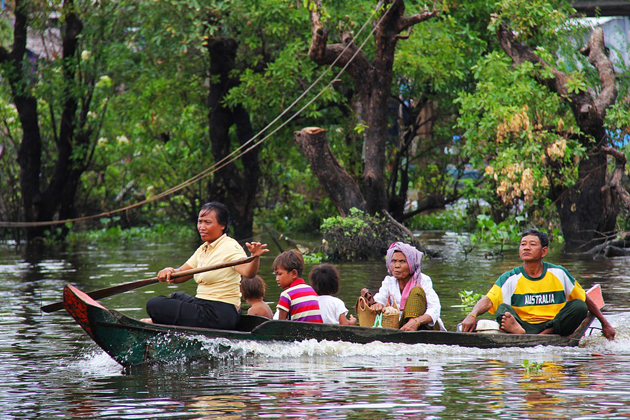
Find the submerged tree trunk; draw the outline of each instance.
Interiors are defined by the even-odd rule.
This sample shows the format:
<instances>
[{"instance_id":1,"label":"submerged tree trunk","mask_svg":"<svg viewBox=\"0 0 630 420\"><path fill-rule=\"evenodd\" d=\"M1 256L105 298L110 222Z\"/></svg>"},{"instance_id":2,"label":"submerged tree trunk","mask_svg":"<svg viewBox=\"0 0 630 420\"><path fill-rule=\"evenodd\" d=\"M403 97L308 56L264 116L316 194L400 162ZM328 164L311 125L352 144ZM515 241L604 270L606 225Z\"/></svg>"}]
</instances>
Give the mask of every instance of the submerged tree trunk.
<instances>
[{"instance_id":1,"label":"submerged tree trunk","mask_svg":"<svg viewBox=\"0 0 630 420\"><path fill-rule=\"evenodd\" d=\"M82 27L82 23L77 14L72 0L66 0L63 4L64 25L62 29L63 40L62 52L65 101L63 105L61 123L58 134L53 126L56 149L56 159L51 178L47 185L42 185L45 181L42 177L42 160L43 146L39 123L39 115L37 99L31 92L33 80L32 65L26 59L26 46L28 30L28 4L20 0L16 0L15 5L14 41L11 52L0 46L0 64L6 64L5 77L11 88L12 98L16 106L22 128L22 138L18 151L18 163L20 167L20 187L25 222L43 222L52 221L55 217L64 218L74 214L74 201L80 177L86 166L86 155L76 155L78 131L76 120L78 105L73 87L75 75L72 60L76 59L78 42ZM50 228L44 224L26 228L28 242L43 235ZM89 136L80 137L87 141Z\"/></svg>"},{"instance_id":2,"label":"submerged tree trunk","mask_svg":"<svg viewBox=\"0 0 630 420\"><path fill-rule=\"evenodd\" d=\"M41 211L40 176L42 144L38 118L37 100L23 84L26 80L26 73L24 69L28 28L28 18L25 5L18 0L15 5L14 41L12 49L9 53L4 47L0 47L0 63L4 64L7 70L3 75L8 81L11 88L12 98L17 110L22 128L22 138L18 150L18 163L20 167L19 178L24 218L28 222L42 220L39 213L48 213ZM30 239L38 234L33 230L29 229L26 235Z\"/></svg>"},{"instance_id":3,"label":"submerged tree trunk","mask_svg":"<svg viewBox=\"0 0 630 420\"><path fill-rule=\"evenodd\" d=\"M340 68L348 65L346 70L353 80L356 93L356 120L366 126L364 137L364 167L362 188L365 198L367 211L373 214L387 208L388 202L385 177L386 147L388 123L388 104L390 99L395 51L398 40L404 37L402 33L417 24L437 15L437 11L426 11L410 16L404 16L405 10L404 0L385 0L381 10L375 23L376 29L374 33L375 51L372 61L357 47L351 34L343 34L341 43L328 45L328 33L321 21L322 0L309 0L312 34L309 57L319 65L329 65L333 63Z\"/></svg>"},{"instance_id":4,"label":"submerged tree trunk","mask_svg":"<svg viewBox=\"0 0 630 420\"><path fill-rule=\"evenodd\" d=\"M252 237L255 202L260 170L258 158L258 149L253 149L241 157L242 169L238 168L234 162L228 163L229 159L225 159L235 148L233 144L242 145L252 138L254 134L249 115L242 107L238 106L233 109L226 107L223 103L224 95L239 82L230 77L230 73L235 67L235 62L238 45L234 39L228 38L218 38L210 41L208 47L211 63L210 71L212 76L219 76L211 82L208 100L209 112L209 126L212 151L215 163L222 161L209 186L209 200L223 202L231 212L233 231L232 235L239 240ZM230 136L230 128L232 124L236 126L236 140Z\"/></svg>"},{"instance_id":5,"label":"submerged tree trunk","mask_svg":"<svg viewBox=\"0 0 630 420\"><path fill-rule=\"evenodd\" d=\"M616 81L612 64L605 53L604 37L601 28L595 29L587 46L582 51L597 70L600 80L599 94L587 91L576 93L570 93L567 84L569 76L543 60L528 46L518 40L516 35L505 24L501 24L497 33L499 42L502 48L511 58L516 66L527 61L545 68L553 74L551 78L541 76L537 78L538 82L560 95L571 108L577 123L584 134L580 140L588 154L579 163L577 184L568 188L562 186L551 192L551 198L555 200L565 240L567 250L572 251L578 250L584 251L604 241L614 232L616 220L619 210L621 184L617 183L612 190L607 181L607 160L605 148L608 144L604 123L606 112L615 103L617 96Z\"/></svg>"},{"instance_id":6,"label":"submerged tree trunk","mask_svg":"<svg viewBox=\"0 0 630 420\"><path fill-rule=\"evenodd\" d=\"M358 184L345 170L339 163L332 153L326 138L326 131L321 128L306 128L302 130L294 133L295 139L301 148L320 184L327 193L341 216L346 216L350 214L350 209L354 207L362 211L366 211L366 203Z\"/></svg>"},{"instance_id":7,"label":"submerged tree trunk","mask_svg":"<svg viewBox=\"0 0 630 420\"><path fill-rule=\"evenodd\" d=\"M81 176L85 170L90 159L89 157L90 133L83 124L89 108L89 99L84 102L83 108L79 109L79 96L74 92L76 84L76 66L73 62L78 55L79 37L83 28L83 24L76 13L73 0L67 0L63 3L66 14L62 43L63 69L65 85L64 90L64 100L57 143L59 155L51 181L50 186L44 195L45 201L54 202L58 201L58 212L60 220L76 217L75 206L75 199Z\"/></svg>"}]
</instances>

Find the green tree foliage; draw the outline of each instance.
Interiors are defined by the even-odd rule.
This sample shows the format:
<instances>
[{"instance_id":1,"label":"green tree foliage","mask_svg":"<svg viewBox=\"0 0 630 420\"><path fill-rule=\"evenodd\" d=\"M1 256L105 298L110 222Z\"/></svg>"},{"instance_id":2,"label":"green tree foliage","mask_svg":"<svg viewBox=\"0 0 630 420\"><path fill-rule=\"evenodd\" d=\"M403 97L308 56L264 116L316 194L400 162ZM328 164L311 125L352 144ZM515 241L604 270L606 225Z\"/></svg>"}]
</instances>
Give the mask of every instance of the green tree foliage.
<instances>
[{"instance_id":1,"label":"green tree foliage","mask_svg":"<svg viewBox=\"0 0 630 420\"><path fill-rule=\"evenodd\" d=\"M2 187L0 190L0 213L6 220L19 220L21 213L21 199L19 189L19 167L15 159L19 145L20 140L18 136L21 132L19 121L19 117L15 105L4 99L9 97L9 93L5 91L0 96L0 184ZM2 84L2 88L7 89L6 85Z\"/></svg>"},{"instance_id":2,"label":"green tree foliage","mask_svg":"<svg viewBox=\"0 0 630 420\"><path fill-rule=\"evenodd\" d=\"M604 140L592 135L598 130L590 127L590 132L584 132L584 121L581 126L575 119L577 98L589 92L595 94L601 90L599 76L586 57L578 53L590 36L588 30L575 24L570 18L575 11L564 1L533 1L505 0L498 3L489 28L494 34L506 28L518 37L511 42L530 47L540 60L536 62L524 60L517 64L501 50L493 51L480 58L477 64L472 68L475 79L475 90L463 91L457 101L462 106L457 124L464 130L465 142L464 152L474 166L485 173L485 183L472 193L483 197L492 204L494 221L498 223L511 213L527 215L538 225L553 231L556 208L566 206L559 200L566 199L568 191L580 193L576 183L584 178L584 171L580 171L581 163L588 162ZM627 123L623 122L624 107L618 102L607 112L607 128L613 133L627 133ZM566 204L568 212L562 217L568 217L577 210L577 202ZM564 94L550 87L554 81L567 90ZM623 76L616 82L622 87L627 76ZM585 225L581 226L583 233L590 228Z\"/></svg>"},{"instance_id":3,"label":"green tree foliage","mask_svg":"<svg viewBox=\"0 0 630 420\"><path fill-rule=\"evenodd\" d=\"M466 139L463 151L469 157L473 166L483 171L486 179L479 194L484 197L500 211L496 215L499 221L524 201L526 207L522 211L544 208L549 191L554 185L573 185L577 178L577 167L575 163L584 154L584 148L571 136L578 131L570 110L557 98L533 79L534 66L526 63L512 70L511 61L499 52L493 52L482 59L474 69L477 86L473 93L463 92L458 101L461 105L459 126L465 129L464 135Z\"/></svg>"},{"instance_id":4,"label":"green tree foliage","mask_svg":"<svg viewBox=\"0 0 630 420\"><path fill-rule=\"evenodd\" d=\"M192 2L155 2L131 1L120 4L128 16L133 16L125 42L110 46L112 65L109 75L119 94L111 102L105 125L96 150L97 162L85 178L86 184L95 183L101 188L92 190L93 197L103 202L106 208L118 208L142 199L148 199L194 176L212 164L207 137L206 90L207 59L203 51L203 33L196 31L202 22L192 15L202 16L213 11ZM153 205L134 211L135 223L178 214L186 220L195 219L198 202L206 198L203 184L197 183Z\"/></svg>"},{"instance_id":5,"label":"green tree foliage","mask_svg":"<svg viewBox=\"0 0 630 420\"><path fill-rule=\"evenodd\" d=\"M235 82L224 94L220 103L231 110L241 107L249 114L253 132L270 127L257 141L293 117L259 146L260 176L256 217L272 222L279 230L316 229L320 221L335 211L294 142L293 133L305 127L324 127L334 156L353 178L362 181L365 165L365 137L370 128L361 118L356 83L346 72L337 77L338 68L317 65L309 56L312 31L307 2L292 0L130 0L95 2L76 1L73 9L83 23L76 53L61 60L58 51L48 60L41 60L24 81L24 90L35 98L42 138L41 179L52 180L59 154L56 144L67 98L76 100L73 129L89 141L73 143L72 162L83 170L77 190L75 212L83 216L114 209L155 196L211 167L215 163L210 138L208 95L220 76L212 73L208 46L217 40L232 39L238 45L231 77ZM566 84L569 96L597 88L597 75L586 59L578 54L583 34L567 23L572 10L561 1L479 0L463 2L406 0L406 17L429 6L440 14L400 34L394 56L389 106L381 107L388 129L384 151L384 180L388 202L397 220L406 220L426 208L438 208L464 194L472 202L483 199L491 204L494 225L526 213L537 225L552 224L554 211L550 196L555 189L576 185L579 163L587 153L578 124L564 97L541 85L539 78L551 77L548 68L527 62L515 67L498 45L496 36L501 24L507 24L543 58L570 76ZM0 85L0 163L2 220L24 219L18 205L24 197L15 184L19 171L17 157L22 131L8 84ZM349 36L358 47L367 39L362 51L368 61L377 56L371 30L385 10L375 11L375 0L323 0L321 20L329 31L329 44L341 44ZM195 182L167 198L122 215L114 225L145 225L164 219L194 219L199 203L209 198L208 182ZM58 16L60 28L68 15L57 1L40 8L30 7L29 35L40 36L56 28L48 18ZM630 107L621 99L607 112L606 122L614 141L621 142L630 126ZM459 179L467 162L485 174L483 184ZM0 19L0 41L7 50L13 39L12 28ZM240 146L237 126L230 126L231 151ZM619 96L627 98L627 74L620 76ZM406 206L408 189L417 194L417 208ZM312 90L296 99L321 76ZM296 100L293 109L274 122ZM475 224L477 211L468 218ZM243 159L234 163L243 170ZM358 33L374 12L374 18Z\"/></svg>"},{"instance_id":6,"label":"green tree foliage","mask_svg":"<svg viewBox=\"0 0 630 420\"><path fill-rule=\"evenodd\" d=\"M243 106L251 116L255 131L264 127L291 104L305 88L313 76L314 65L309 61L304 48L308 34L307 17L293 2L270 0L266 1L138 2L135 10L136 24L127 44L120 47L121 62L131 65L118 67L112 76L115 84L124 86L124 91L110 108L111 123L99 152L103 163L101 167L118 186L114 193L110 192L108 200L113 200L130 180L136 180L138 193L148 197L194 176L213 165L208 134L207 86L219 76L211 73L209 58L206 49L210 40L226 37L232 37L238 44L234 76L240 83L226 92L225 105L232 107ZM306 116L322 115L314 104L301 116L299 121L279 131L262 145L261 168L263 176L259 201L262 207L261 215L267 215L276 221L285 220L286 215L307 205L301 214L310 215L313 209L304 199L304 195L321 196L309 192L317 187L305 169L302 155L286 152L293 148L292 133ZM197 183L167 199L168 205L159 204L153 209L172 218L184 214L193 219L199 202L208 198L204 183ZM121 138L129 140L133 160L124 155L112 164L111 157L121 152L118 143ZM289 222L289 227L302 226L318 226L309 218L303 218L299 223ZM296 111L317 92L312 92L292 112ZM271 128L275 128L293 113L289 113ZM234 139L232 151L239 146Z\"/></svg>"},{"instance_id":7,"label":"green tree foliage","mask_svg":"<svg viewBox=\"0 0 630 420\"><path fill-rule=\"evenodd\" d=\"M409 38L400 43L394 66L396 73L394 92L398 92L401 112L410 116L409 120L397 120L403 134L411 130L415 134L409 151L402 148L388 150L389 155L403 157L408 170L409 187L420 199L430 197L441 198L424 207L420 205L417 211L408 213L401 218L405 220L421 211L432 207L441 208L447 203L459 197L464 191L461 185L470 183L459 178L464 172L466 157L462 155L461 128L454 124L459 105L455 100L461 92L470 90L474 83L470 69L475 65L478 57L484 54L493 41L486 28L490 18L493 2L487 1L458 3L443 2L442 13L436 18L415 27ZM399 182L398 188L402 191L402 186L395 173L389 176Z\"/></svg>"},{"instance_id":8,"label":"green tree foliage","mask_svg":"<svg viewBox=\"0 0 630 420\"><path fill-rule=\"evenodd\" d=\"M20 215L12 220L49 221L56 217L64 219L76 216L75 198L80 187L79 180L82 173L92 164L95 144L101 129L109 97L114 93L110 84L100 82L107 66L107 45L101 41L106 38L112 42L121 41L126 29L121 20L115 19L116 5L110 2L93 3L67 0L60 4L53 2L36 3L26 0L18 0L8 5L15 18L13 28L2 25L0 56L2 76L10 89L2 90L3 102L14 104L20 120L19 131L7 126L7 134L14 145L17 138L20 146L8 148L6 157L19 165L19 193L21 200ZM27 228L27 237L31 239L44 233L45 225ZM26 51L27 37L38 41L40 48L36 52ZM60 232L65 233L65 225Z\"/></svg>"}]
</instances>

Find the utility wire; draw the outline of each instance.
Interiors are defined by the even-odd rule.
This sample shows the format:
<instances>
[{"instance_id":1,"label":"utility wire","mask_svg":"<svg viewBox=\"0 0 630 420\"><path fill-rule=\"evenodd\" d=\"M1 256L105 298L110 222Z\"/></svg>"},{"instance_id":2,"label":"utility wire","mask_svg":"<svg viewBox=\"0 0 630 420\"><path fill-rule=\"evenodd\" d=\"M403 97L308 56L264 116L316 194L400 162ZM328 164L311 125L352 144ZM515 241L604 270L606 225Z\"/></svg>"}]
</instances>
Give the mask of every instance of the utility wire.
<instances>
[{"instance_id":1,"label":"utility wire","mask_svg":"<svg viewBox=\"0 0 630 420\"><path fill-rule=\"evenodd\" d=\"M69 219L53 221L27 222L10 222L0 221L0 227L15 227L13 228L57 225L88 220L103 217L108 217L158 200L181 190L207 177L238 159L255 148L285 126L299 115L309 106L329 89L339 78L360 52L373 34L382 20L386 17L391 8L387 8L361 44L341 70L337 74L323 89L289 118L261 139L242 152L244 148L259 137L285 115L318 84L324 76L329 73L335 65L350 47L353 43L348 43L326 70L287 108L250 139L225 157L200 173L177 185L152 197L122 208L93 215ZM384 0L380 0L373 12L357 33L355 38L359 36L374 16L382 7Z\"/></svg>"}]
</instances>

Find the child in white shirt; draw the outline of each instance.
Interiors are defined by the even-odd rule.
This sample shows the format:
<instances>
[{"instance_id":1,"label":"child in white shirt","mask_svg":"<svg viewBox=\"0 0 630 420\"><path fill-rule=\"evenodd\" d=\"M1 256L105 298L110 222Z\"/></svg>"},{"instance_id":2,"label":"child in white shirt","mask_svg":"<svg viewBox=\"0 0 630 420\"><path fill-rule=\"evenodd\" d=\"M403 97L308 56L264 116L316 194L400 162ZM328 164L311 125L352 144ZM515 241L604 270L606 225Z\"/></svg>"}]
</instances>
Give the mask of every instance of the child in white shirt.
<instances>
[{"instance_id":1,"label":"child in white shirt","mask_svg":"<svg viewBox=\"0 0 630 420\"><path fill-rule=\"evenodd\" d=\"M327 264L322 264L313 268L309 274L309 282L318 295L320 309L323 321L328 324L353 325L357 325L357 319L351 315L347 318L348 310L342 300L332 295L338 292L339 286L339 274L334 266Z\"/></svg>"}]
</instances>

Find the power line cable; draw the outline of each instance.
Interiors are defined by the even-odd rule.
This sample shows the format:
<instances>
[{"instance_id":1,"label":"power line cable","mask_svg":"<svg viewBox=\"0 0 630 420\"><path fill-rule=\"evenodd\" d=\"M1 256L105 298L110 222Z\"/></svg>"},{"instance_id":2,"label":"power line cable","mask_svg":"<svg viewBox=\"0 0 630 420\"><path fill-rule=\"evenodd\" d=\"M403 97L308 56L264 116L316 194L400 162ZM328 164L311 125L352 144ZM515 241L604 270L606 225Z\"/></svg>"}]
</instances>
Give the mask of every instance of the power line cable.
<instances>
[{"instance_id":1,"label":"power line cable","mask_svg":"<svg viewBox=\"0 0 630 420\"><path fill-rule=\"evenodd\" d=\"M33 222L10 222L0 221L0 227L15 227L13 228L57 225L82 221L103 217L108 217L158 200L181 190L203 179L233 162L257 147L299 115L333 85L361 51L375 31L379 24L392 8L387 8L369 34L335 77L315 96L289 118L268 134L241 153L244 148L259 137L285 115L318 84L324 76L328 74L353 43L348 43L326 70L287 108L249 140L217 162L203 171L176 186L137 203L114 210L99 213L94 215L62 220ZM354 37L358 37L375 15L382 7L384 0L380 0L373 12Z\"/></svg>"}]
</instances>

